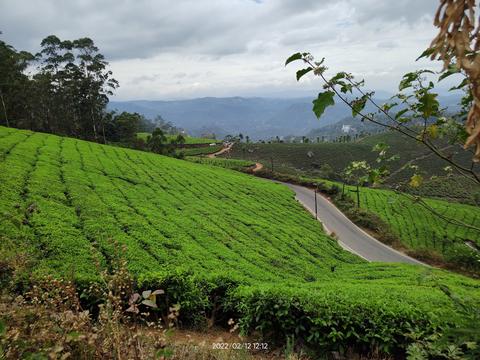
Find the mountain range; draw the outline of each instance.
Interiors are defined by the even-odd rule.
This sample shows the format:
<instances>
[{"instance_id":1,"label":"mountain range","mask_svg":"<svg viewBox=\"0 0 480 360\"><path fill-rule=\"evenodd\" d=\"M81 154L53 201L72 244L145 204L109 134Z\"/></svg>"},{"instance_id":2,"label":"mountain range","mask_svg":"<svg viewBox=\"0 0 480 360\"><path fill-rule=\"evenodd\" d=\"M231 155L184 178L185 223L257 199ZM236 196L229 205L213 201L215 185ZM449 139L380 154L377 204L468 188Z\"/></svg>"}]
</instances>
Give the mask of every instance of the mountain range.
<instances>
[{"instance_id":1,"label":"mountain range","mask_svg":"<svg viewBox=\"0 0 480 360\"><path fill-rule=\"evenodd\" d=\"M312 111L312 97L293 98L229 97L222 98L208 97L184 100L174 100L170 101L154 100L111 101L108 106L109 110L137 112L152 120L159 115L164 119L171 122L176 126L186 129L190 135L197 136L207 133L215 133L217 137L221 138L229 134L234 135L241 133L255 140L290 135L302 136L316 129L333 124L351 115L351 110L343 103L336 101L336 105L328 108L319 121ZM442 105L451 106L458 101L458 97L447 96L442 98ZM373 111L368 107L365 111ZM382 104L382 99L377 101Z\"/></svg>"}]
</instances>

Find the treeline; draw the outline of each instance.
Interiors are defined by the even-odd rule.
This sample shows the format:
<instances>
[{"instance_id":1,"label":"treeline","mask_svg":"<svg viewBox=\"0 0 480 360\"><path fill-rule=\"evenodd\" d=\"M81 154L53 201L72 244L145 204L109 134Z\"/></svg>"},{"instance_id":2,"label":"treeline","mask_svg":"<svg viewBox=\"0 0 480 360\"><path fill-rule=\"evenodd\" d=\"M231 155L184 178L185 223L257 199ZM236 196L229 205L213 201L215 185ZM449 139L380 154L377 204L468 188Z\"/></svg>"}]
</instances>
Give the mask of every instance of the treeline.
<instances>
[{"instance_id":1,"label":"treeline","mask_svg":"<svg viewBox=\"0 0 480 360\"><path fill-rule=\"evenodd\" d=\"M182 131L158 116L153 122L136 113L106 111L109 97L119 85L108 68L108 63L90 38L82 38L75 40L61 40L57 36L51 35L41 41L41 50L36 54L18 50L0 39L0 125L50 133L106 143L113 142L127 146L164 153L171 153L172 141L167 141L165 135ZM149 132L155 134L147 139L137 139L137 132Z\"/></svg>"}]
</instances>

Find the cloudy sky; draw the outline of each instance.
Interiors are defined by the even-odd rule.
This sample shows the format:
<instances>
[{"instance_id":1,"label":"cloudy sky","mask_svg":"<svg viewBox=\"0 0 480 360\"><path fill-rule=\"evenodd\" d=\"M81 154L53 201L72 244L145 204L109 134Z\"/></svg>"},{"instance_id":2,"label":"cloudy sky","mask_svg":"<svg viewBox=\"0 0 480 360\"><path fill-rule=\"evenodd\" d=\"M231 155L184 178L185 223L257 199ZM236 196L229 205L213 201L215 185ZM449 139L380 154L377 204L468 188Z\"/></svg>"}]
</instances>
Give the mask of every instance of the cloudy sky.
<instances>
[{"instance_id":1,"label":"cloudy sky","mask_svg":"<svg viewBox=\"0 0 480 360\"><path fill-rule=\"evenodd\" d=\"M0 38L20 50L37 51L42 38L53 33L64 40L87 36L92 38L109 61L114 75L121 85L116 94L116 100L139 99L172 99L213 96L301 96L314 94L322 85L312 75L299 83L295 81L295 66L284 68L284 61L291 54L298 51L308 51L320 58L325 57L331 72L345 70L364 77L370 89L394 91L402 74L416 68L438 69L439 65L423 61L415 62L415 58L427 47L435 33L432 20L438 0L182 0L2 0L0 16Z\"/></svg>"}]
</instances>

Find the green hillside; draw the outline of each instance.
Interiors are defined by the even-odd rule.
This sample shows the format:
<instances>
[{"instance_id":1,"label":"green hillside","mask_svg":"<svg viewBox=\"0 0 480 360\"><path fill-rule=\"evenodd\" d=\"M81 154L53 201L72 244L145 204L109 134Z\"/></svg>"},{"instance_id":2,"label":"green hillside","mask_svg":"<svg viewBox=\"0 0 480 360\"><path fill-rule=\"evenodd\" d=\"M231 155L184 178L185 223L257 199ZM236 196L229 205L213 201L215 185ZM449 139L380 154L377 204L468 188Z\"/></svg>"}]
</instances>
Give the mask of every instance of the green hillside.
<instances>
[{"instance_id":1,"label":"green hillside","mask_svg":"<svg viewBox=\"0 0 480 360\"><path fill-rule=\"evenodd\" d=\"M376 214L389 225L392 231L407 248L415 251L428 250L433 250L449 262L457 264L465 269L478 270L478 256L475 256L475 251L467 246L465 242L471 242L480 248L480 231L463 226L455 221L480 228L480 207L426 198L422 199L430 209L426 208L422 203L415 202L403 195L389 190L366 188L360 188L360 207L368 210ZM356 193L348 190L356 190L346 186L346 193L356 202ZM438 215L431 212L435 211Z\"/></svg>"},{"instance_id":2,"label":"green hillside","mask_svg":"<svg viewBox=\"0 0 480 360\"><path fill-rule=\"evenodd\" d=\"M438 288L438 284L448 285L458 296L480 301L480 281L445 272L416 266L368 263L341 249L335 241L324 234L321 225L294 200L293 193L284 186L233 171L132 150L108 146L67 138L0 127L0 247L5 254L14 251L28 253L36 275L50 274L74 279L81 288L98 279L98 272L109 267L116 255L114 242L124 245L129 268L141 287L165 289L171 303L179 302L184 323L216 309L225 316L218 321L236 318L244 331L256 331L280 341L293 333L310 345L319 348L337 348L341 346L377 346L384 351L403 349L411 340L409 335L435 332L438 326L456 322L459 317L451 300Z\"/></svg>"},{"instance_id":3,"label":"green hillside","mask_svg":"<svg viewBox=\"0 0 480 360\"><path fill-rule=\"evenodd\" d=\"M467 179L454 174L448 177L444 169L448 164L444 161L431 154L421 145L412 140L391 132L387 132L364 138L356 142L342 143L325 142L321 143L306 143L236 144L229 155L234 158L261 162L270 170L273 158L274 170L282 173L315 177L326 177L324 166L328 164L332 171L330 173L331 178L339 180L342 172L351 161L365 160L374 164L377 154L371 150L376 143L387 143L390 147L388 153L392 155L398 155L399 159L389 163L391 175L386 181L387 186L403 183L407 183L414 172L406 164L418 165L425 178L425 183L418 189L410 189L413 193L424 196L446 198L475 205L480 202L480 188ZM455 148L445 144L446 152L452 154L452 158L470 166L471 155L459 147ZM431 176L437 176L437 178L430 180Z\"/></svg>"}]
</instances>

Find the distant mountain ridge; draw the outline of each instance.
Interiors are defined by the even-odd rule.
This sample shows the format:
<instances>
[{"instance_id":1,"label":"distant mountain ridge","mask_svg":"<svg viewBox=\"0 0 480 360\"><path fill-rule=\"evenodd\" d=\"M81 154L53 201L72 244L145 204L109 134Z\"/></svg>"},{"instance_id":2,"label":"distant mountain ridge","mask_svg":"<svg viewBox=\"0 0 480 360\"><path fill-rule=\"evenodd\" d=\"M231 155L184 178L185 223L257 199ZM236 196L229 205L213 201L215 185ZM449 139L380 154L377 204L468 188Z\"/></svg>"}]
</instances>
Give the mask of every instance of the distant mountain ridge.
<instances>
[{"instance_id":1,"label":"distant mountain ridge","mask_svg":"<svg viewBox=\"0 0 480 360\"><path fill-rule=\"evenodd\" d=\"M191 135L198 136L204 133L214 133L219 137L223 137L228 134L234 135L240 133L247 135L254 139L264 139L276 136L282 136L293 135L302 136L313 130L335 123L351 115L351 110L344 104L338 101L335 106L327 108L322 118L318 120L312 112L312 101L316 96L297 98L228 97L222 98L210 97L182 100L163 101L157 100L111 101L108 106L109 110L137 112L151 119L159 115L176 126L186 129ZM447 107L453 103L451 97L444 97ZM374 109L367 108L367 112ZM383 100L378 100L381 104Z\"/></svg>"},{"instance_id":2,"label":"distant mountain ridge","mask_svg":"<svg viewBox=\"0 0 480 360\"><path fill-rule=\"evenodd\" d=\"M152 119L158 115L180 127L184 128L193 135L200 135L205 132L214 132L220 137L230 134L236 134L241 133L255 139L264 138L273 136L298 135L302 135L319 126L331 124L341 119L347 114L346 106L336 106L328 109L320 122L312 112L312 98L277 99L273 98L245 98L241 97L219 98L210 97L187 100L163 101L149 101L145 100L127 101L111 101L108 106L109 110L136 112Z\"/></svg>"}]
</instances>

